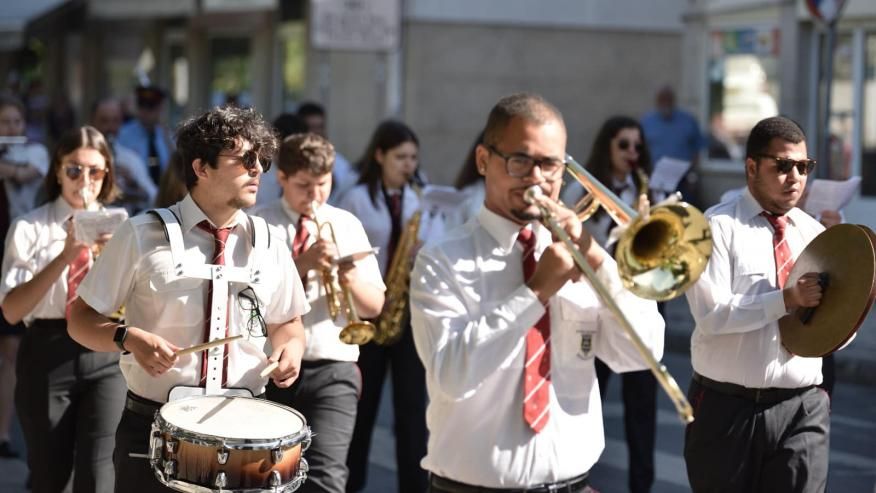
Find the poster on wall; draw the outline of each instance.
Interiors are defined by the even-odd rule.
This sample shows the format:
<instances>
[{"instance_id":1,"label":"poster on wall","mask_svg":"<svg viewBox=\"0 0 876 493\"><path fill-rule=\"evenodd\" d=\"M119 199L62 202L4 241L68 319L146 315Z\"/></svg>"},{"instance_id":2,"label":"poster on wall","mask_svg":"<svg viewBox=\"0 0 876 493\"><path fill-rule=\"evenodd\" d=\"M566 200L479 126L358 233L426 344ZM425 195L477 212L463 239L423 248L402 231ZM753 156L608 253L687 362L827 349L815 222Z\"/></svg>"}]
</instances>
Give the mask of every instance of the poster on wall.
<instances>
[{"instance_id":1,"label":"poster on wall","mask_svg":"<svg viewBox=\"0 0 876 493\"><path fill-rule=\"evenodd\" d=\"M400 1L395 0L311 0L311 41L314 48L332 50L391 51L399 45L401 22Z\"/></svg>"}]
</instances>

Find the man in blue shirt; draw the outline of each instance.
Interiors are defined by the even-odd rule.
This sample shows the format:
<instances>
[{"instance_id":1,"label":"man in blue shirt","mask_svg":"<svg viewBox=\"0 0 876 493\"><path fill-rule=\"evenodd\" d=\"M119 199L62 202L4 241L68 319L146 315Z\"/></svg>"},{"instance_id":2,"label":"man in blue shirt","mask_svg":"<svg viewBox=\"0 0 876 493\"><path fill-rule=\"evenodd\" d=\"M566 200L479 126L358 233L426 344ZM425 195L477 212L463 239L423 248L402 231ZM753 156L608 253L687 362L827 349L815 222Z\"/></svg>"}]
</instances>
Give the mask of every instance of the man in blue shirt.
<instances>
[{"instance_id":1,"label":"man in blue shirt","mask_svg":"<svg viewBox=\"0 0 876 493\"><path fill-rule=\"evenodd\" d=\"M695 118L689 113L676 108L675 92L670 86L665 86L658 91L656 98L656 107L642 118L641 122L654 164L664 157L668 157L690 162L691 168L679 184L679 189L687 202L695 202L695 183L699 152L705 145L706 141Z\"/></svg>"},{"instance_id":2,"label":"man in blue shirt","mask_svg":"<svg viewBox=\"0 0 876 493\"><path fill-rule=\"evenodd\" d=\"M164 101L166 94L162 89L152 86L138 86L135 90L136 95L137 113L136 118L122 126L119 131L117 141L122 145L136 152L147 164L150 176L157 186L160 181L161 174L166 167L173 148L173 143L167 130L160 122Z\"/></svg>"}]
</instances>

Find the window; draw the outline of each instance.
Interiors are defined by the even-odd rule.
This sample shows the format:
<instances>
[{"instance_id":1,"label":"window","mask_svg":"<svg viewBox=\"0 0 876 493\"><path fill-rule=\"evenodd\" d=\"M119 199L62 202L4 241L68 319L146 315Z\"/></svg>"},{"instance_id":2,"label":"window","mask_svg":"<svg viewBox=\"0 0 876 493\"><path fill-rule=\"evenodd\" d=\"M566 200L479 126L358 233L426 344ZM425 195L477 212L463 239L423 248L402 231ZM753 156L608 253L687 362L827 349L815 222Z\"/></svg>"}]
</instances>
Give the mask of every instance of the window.
<instances>
[{"instance_id":1,"label":"window","mask_svg":"<svg viewBox=\"0 0 876 493\"><path fill-rule=\"evenodd\" d=\"M745 142L752 127L760 120L778 114L779 86L777 69L778 63L779 33L777 29L746 29L716 31L711 34L710 51L708 66L709 96L709 158L743 160Z\"/></svg>"}]
</instances>

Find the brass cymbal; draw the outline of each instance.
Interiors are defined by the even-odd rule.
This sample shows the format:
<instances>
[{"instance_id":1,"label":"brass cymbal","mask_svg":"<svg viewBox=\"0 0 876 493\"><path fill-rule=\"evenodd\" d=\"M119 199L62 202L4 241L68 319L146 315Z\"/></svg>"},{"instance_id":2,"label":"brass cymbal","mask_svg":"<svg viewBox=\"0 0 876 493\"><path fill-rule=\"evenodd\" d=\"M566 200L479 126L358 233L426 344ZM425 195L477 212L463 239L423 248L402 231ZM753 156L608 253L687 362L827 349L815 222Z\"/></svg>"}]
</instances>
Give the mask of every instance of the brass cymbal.
<instances>
[{"instance_id":1,"label":"brass cymbal","mask_svg":"<svg viewBox=\"0 0 876 493\"><path fill-rule=\"evenodd\" d=\"M779 327L783 346L790 352L798 356L817 357L830 354L850 339L866 317L876 295L876 235L866 226L841 224L832 227L821 233L805 248L796 261L788 278L786 285L796 282L806 272L827 273L828 285L824 290L821 302L812 312L807 324L802 321L806 309L802 308L779 319Z\"/></svg>"}]
</instances>

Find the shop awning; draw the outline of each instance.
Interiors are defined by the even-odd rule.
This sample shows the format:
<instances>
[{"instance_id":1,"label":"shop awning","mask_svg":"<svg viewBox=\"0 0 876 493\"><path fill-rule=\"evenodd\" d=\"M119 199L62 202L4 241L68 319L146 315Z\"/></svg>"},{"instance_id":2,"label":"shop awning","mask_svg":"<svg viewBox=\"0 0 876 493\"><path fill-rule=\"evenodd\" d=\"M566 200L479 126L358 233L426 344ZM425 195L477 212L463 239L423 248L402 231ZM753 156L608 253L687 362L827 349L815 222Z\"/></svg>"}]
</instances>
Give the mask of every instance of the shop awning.
<instances>
[{"instance_id":1,"label":"shop awning","mask_svg":"<svg viewBox=\"0 0 876 493\"><path fill-rule=\"evenodd\" d=\"M38 17L57 8L71 0L29 0L25 1L6 1L0 11L0 50L4 51L18 49L24 41L24 32L29 22Z\"/></svg>"}]
</instances>

